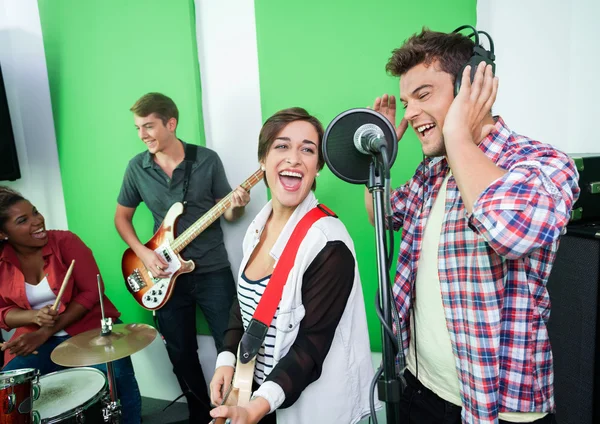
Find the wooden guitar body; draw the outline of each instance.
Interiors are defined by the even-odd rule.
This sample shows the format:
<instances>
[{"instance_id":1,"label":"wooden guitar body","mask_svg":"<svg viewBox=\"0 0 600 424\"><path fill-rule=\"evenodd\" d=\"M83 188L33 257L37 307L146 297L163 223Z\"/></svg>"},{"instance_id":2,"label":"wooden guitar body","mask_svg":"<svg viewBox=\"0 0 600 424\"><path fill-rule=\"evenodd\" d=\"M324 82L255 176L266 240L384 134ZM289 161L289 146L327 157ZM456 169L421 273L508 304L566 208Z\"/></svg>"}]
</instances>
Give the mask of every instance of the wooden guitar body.
<instances>
[{"instance_id":1,"label":"wooden guitar body","mask_svg":"<svg viewBox=\"0 0 600 424\"><path fill-rule=\"evenodd\" d=\"M147 310L157 310L164 306L172 295L176 279L179 275L193 271L195 267L194 261L186 261L180 256L180 252L200 234L222 215L231 206L233 191L217 203L206 213L179 235L175 234L176 224L184 209L184 205L178 202L171 206L159 228L150 240L144 245L149 249L153 250L168 264L168 268L163 270L171 275L167 278L159 279L153 277L152 273L129 247L124 253L122 260L122 272L127 288L137 302ZM264 173L260 168L239 186L248 191L263 178Z\"/></svg>"},{"instance_id":2,"label":"wooden guitar body","mask_svg":"<svg viewBox=\"0 0 600 424\"><path fill-rule=\"evenodd\" d=\"M231 389L229 393L225 395L226 397L223 405L232 406L246 406L250 401L252 393L252 386L254 374L256 357L249 362L243 365L238 358ZM212 423L219 424L226 424L227 419L223 418L215 418Z\"/></svg>"},{"instance_id":3,"label":"wooden guitar body","mask_svg":"<svg viewBox=\"0 0 600 424\"><path fill-rule=\"evenodd\" d=\"M194 262L185 260L170 247L176 238L174 232L178 220L184 208L182 203L175 203L168 211L163 222L151 239L144 246L155 251L170 265L165 271L171 273L170 277L156 280L130 247L126 250L122 259L122 271L126 281L126 285L129 291L140 305L149 310L155 310L161 308L169 299L172 295L176 280L179 275L193 271L195 267Z\"/></svg>"}]
</instances>

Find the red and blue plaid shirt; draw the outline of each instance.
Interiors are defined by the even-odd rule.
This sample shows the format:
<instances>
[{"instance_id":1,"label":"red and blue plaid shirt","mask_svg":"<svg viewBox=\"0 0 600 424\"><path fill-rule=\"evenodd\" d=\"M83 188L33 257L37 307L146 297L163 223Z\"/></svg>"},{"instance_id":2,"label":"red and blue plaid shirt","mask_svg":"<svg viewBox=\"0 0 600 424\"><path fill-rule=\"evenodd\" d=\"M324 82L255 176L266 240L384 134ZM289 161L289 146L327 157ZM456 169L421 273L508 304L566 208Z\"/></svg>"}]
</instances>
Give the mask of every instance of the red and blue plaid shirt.
<instances>
[{"instance_id":1,"label":"red and blue plaid shirt","mask_svg":"<svg viewBox=\"0 0 600 424\"><path fill-rule=\"evenodd\" d=\"M443 304L459 378L463 411L462 420L468 423L497 422L499 412L549 412L554 410L553 387L553 361L547 327L550 310L550 301L546 285L558 247L560 236L569 220L571 207L579 195L578 174L573 162L568 156L552 147L511 132L498 116L494 129L478 146L496 165L508 171L503 177L493 182L477 199L471 214L467 213L455 180L452 175L448 181L443 224L439 246L438 270ZM402 237L393 292L402 321L401 325L405 354L408 350L411 299L427 218L449 168L445 157L426 159L418 168L412 179L392 193L393 223L395 231L402 227Z\"/></svg>"}]
</instances>

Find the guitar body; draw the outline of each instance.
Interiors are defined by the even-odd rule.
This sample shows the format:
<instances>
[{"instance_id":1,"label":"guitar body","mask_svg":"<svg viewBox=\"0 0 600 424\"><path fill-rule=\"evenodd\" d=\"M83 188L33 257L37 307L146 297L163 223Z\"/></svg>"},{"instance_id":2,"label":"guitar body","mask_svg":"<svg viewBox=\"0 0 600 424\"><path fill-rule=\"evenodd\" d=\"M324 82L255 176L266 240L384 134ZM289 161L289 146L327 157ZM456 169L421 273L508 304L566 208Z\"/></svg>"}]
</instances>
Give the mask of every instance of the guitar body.
<instances>
[{"instance_id":1,"label":"guitar body","mask_svg":"<svg viewBox=\"0 0 600 424\"><path fill-rule=\"evenodd\" d=\"M232 204L233 191L222 199L200 218L179 235L175 236L176 223L184 210L183 204L179 202L171 206L159 228L145 246L154 251L168 264L168 269L162 270L170 274L168 278L156 279L130 247L124 252L122 260L122 272L127 288L137 302L144 308L150 310L157 310L164 306L173 293L175 282L179 275L193 271L195 267L194 262L185 260L178 254L201 233L220 217ZM248 191L264 177L264 172L260 168L239 186Z\"/></svg>"},{"instance_id":2,"label":"guitar body","mask_svg":"<svg viewBox=\"0 0 600 424\"><path fill-rule=\"evenodd\" d=\"M168 211L161 225L153 236L144 246L158 253L169 265L165 271L171 273L170 277L156 280L130 247L126 250L122 259L122 270L128 290L142 307L149 310L156 310L162 307L171 298L177 277L184 273L188 273L194 270L195 266L194 261L186 261L178 254L174 252L171 246L175 238L175 231L177 222L184 208L182 203L175 203Z\"/></svg>"}]
</instances>

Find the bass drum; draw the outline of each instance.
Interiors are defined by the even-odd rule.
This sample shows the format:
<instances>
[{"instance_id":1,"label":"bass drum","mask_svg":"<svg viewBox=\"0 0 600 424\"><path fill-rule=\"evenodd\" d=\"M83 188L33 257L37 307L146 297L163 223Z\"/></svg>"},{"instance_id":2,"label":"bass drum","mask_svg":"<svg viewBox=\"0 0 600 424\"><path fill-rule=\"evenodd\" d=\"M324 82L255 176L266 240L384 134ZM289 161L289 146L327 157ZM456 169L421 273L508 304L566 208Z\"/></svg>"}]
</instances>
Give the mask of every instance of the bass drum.
<instances>
[{"instance_id":1,"label":"bass drum","mask_svg":"<svg viewBox=\"0 0 600 424\"><path fill-rule=\"evenodd\" d=\"M40 377L39 382L41 395L38 400L34 402L34 408L40 415L42 424L53 424L57 423L66 424L104 424L104 412L108 399L106 376L98 369L83 367L63 370Z\"/></svg>"}]
</instances>

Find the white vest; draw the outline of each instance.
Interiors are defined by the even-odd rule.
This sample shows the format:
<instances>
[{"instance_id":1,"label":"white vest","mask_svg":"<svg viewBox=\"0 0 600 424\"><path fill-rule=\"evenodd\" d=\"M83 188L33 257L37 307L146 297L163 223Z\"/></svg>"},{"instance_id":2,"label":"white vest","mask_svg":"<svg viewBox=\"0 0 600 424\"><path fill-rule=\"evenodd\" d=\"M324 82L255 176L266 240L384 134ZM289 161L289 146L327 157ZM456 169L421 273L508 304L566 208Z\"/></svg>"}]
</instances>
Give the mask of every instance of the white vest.
<instances>
[{"instance_id":1,"label":"white vest","mask_svg":"<svg viewBox=\"0 0 600 424\"><path fill-rule=\"evenodd\" d=\"M282 424L324 424L335 423L352 424L369 414L369 387L374 376L363 295L353 242L342 222L337 218L325 217L313 224L300 245L296 259L284 288L276 323L277 330L274 349L274 366L286 355L296 339L305 310L302 301L302 283L304 273L328 241L343 241L356 259L354 285L334 336L333 342L324 362L321 376L304 390L299 398L291 407L277 410L277 423ZM298 206L288 221L270 253L274 260L278 260L295 226L303 216L319 203L311 191L306 199ZM249 227L243 242L243 259L239 271L244 270L252 252L259 241L261 233L272 210L270 201L256 217ZM281 403L282 389L276 384L267 381L253 394L265 397L272 405ZM376 409L381 408L375 392Z\"/></svg>"}]
</instances>

